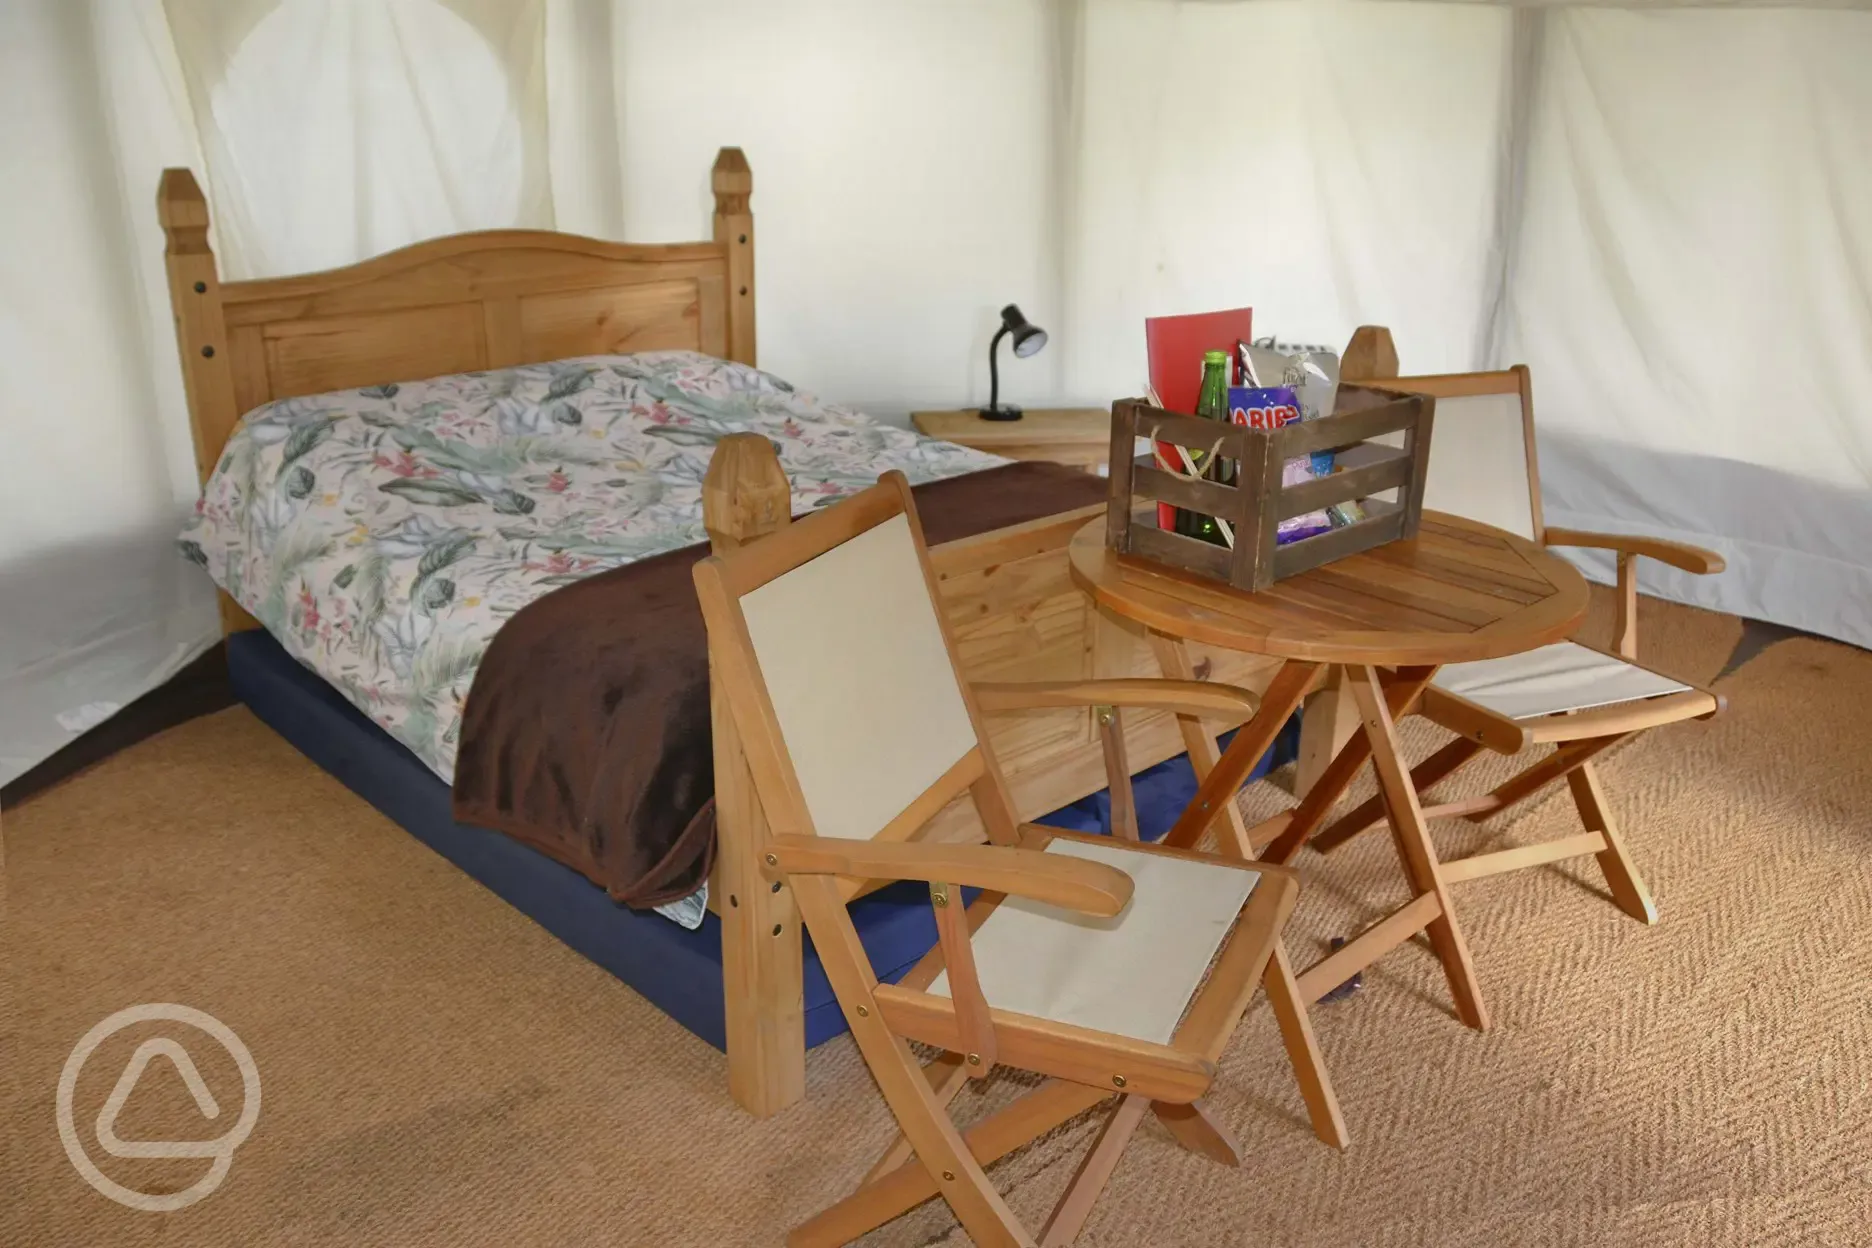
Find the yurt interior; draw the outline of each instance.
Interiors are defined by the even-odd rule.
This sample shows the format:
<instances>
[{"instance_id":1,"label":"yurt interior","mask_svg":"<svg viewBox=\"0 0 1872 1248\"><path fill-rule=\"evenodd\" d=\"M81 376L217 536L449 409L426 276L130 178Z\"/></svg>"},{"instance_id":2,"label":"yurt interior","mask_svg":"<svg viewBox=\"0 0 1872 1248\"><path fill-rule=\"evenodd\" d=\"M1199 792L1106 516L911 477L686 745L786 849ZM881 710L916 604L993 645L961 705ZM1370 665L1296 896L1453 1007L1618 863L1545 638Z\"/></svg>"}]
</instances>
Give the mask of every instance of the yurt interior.
<instances>
[{"instance_id":1,"label":"yurt interior","mask_svg":"<svg viewBox=\"0 0 1872 1248\"><path fill-rule=\"evenodd\" d=\"M993 1245L1644 1246L1872 1244L1872 120L1872 2L1815 0L0 0L0 1242L25 1248Z\"/></svg>"}]
</instances>

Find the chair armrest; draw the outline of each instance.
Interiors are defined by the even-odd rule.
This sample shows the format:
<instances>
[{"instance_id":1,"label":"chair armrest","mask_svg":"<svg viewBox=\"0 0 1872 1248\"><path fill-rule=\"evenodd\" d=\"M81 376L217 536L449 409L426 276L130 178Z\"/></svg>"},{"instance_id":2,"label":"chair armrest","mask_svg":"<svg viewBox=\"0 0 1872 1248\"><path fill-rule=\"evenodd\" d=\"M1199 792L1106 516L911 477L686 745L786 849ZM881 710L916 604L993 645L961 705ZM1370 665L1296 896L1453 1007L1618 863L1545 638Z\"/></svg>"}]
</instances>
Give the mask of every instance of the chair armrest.
<instances>
[{"instance_id":1,"label":"chair armrest","mask_svg":"<svg viewBox=\"0 0 1872 1248\"><path fill-rule=\"evenodd\" d=\"M1144 678L1119 678L1111 679L1056 682L978 683L971 688L983 712L1009 711L1052 707L1113 706L1134 706L1211 719L1247 719L1259 711L1260 699L1247 691L1233 686L1199 681Z\"/></svg>"},{"instance_id":2,"label":"chair armrest","mask_svg":"<svg viewBox=\"0 0 1872 1248\"><path fill-rule=\"evenodd\" d=\"M868 841L780 834L770 838L765 856L766 874L827 874L873 879L881 878L941 882L1028 897L1045 903L1101 917L1115 916L1128 904L1135 884L1125 872L1101 863L1030 849L976 844Z\"/></svg>"},{"instance_id":3,"label":"chair armrest","mask_svg":"<svg viewBox=\"0 0 1872 1248\"><path fill-rule=\"evenodd\" d=\"M1724 558L1715 552L1688 544L1643 536L1606 534L1549 527L1545 530L1544 539L1547 546L1566 546L1612 550L1624 554L1651 558L1694 574L1711 574L1723 571L1726 565Z\"/></svg>"}]
</instances>

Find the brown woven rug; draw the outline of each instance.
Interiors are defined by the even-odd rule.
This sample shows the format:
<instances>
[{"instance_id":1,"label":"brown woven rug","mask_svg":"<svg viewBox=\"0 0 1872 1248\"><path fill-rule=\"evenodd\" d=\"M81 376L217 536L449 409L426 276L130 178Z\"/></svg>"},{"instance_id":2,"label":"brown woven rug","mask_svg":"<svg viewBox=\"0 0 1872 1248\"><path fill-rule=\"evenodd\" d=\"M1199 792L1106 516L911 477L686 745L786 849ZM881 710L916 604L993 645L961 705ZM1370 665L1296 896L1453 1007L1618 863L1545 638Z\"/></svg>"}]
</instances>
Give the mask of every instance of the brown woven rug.
<instances>
[{"instance_id":1,"label":"brown woven rug","mask_svg":"<svg viewBox=\"0 0 1872 1248\"><path fill-rule=\"evenodd\" d=\"M0 1244L52 1248L106 1245L761 1245L848 1190L889 1139L888 1118L848 1040L810 1055L808 1102L764 1123L745 1118L726 1098L721 1057L403 833L238 709L184 724L7 813L1 1111ZM1776 644L1722 681L1728 717L1656 732L1607 757L1601 772L1664 919L1647 930L1610 906L1589 860L1465 885L1457 897L1496 1027L1484 1036L1457 1025L1428 952L1403 949L1374 968L1360 993L1314 1014L1355 1142L1339 1156L1310 1137L1266 1007L1257 1001L1228 1055L1212 1102L1248 1148L1250 1164L1232 1172L1179 1149L1152 1123L1139 1132L1081 1241L1088 1245L1335 1244L1861 1244L1872 1240L1872 727L1872 656L1845 646L1796 639ZM246 1042L263 1080L263 1111L220 1191L175 1214L126 1210L91 1191L64 1156L55 1125L55 1087L74 1042L111 1011L155 1000L207 1009ZM1329 858L1302 856L1309 880L1291 933L1297 960L1381 912L1401 890L1381 832ZM190 1046L224 1116L205 1125L175 1072L158 1059L116 1122L124 1140L217 1134L238 1109L238 1074L212 1044ZM1690 676L1713 676L1740 633L1735 620L1647 603L1645 654ZM1039 1225L1096 1125L1086 1117L992 1169L1016 1210ZM1571 831L1564 797L1479 830L1439 824L1445 851ZM86 1064L73 1097L83 1138L147 1024L109 1039ZM101 1159L109 1176L146 1191L181 1190L205 1171L203 1160ZM962 1242L945 1208L929 1204L867 1241L895 1245ZM1009 1096L1001 1079L973 1100Z\"/></svg>"}]
</instances>

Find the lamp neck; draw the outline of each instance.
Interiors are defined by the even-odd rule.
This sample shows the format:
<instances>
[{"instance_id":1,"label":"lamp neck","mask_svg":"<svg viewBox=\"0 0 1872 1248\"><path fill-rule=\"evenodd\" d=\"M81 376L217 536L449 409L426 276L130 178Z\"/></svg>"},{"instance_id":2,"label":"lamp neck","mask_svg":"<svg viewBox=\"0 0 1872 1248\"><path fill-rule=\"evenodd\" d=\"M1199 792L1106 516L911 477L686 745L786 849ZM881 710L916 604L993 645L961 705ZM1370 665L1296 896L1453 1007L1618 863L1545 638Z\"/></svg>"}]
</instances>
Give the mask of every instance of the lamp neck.
<instances>
[{"instance_id":1,"label":"lamp neck","mask_svg":"<svg viewBox=\"0 0 1872 1248\"><path fill-rule=\"evenodd\" d=\"M1010 332L1004 323L992 338L989 353L991 380L991 391L989 411L998 411L998 348L1001 341Z\"/></svg>"}]
</instances>

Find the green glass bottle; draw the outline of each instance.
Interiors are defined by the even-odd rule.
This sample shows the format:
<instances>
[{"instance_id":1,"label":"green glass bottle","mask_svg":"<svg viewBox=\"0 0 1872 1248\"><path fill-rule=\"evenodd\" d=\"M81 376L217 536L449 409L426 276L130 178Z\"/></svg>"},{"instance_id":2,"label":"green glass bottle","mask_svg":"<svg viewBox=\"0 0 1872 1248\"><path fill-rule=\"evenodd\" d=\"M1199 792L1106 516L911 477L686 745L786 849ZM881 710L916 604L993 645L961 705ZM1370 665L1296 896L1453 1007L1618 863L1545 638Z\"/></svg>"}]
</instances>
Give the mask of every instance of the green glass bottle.
<instances>
[{"instance_id":1,"label":"green glass bottle","mask_svg":"<svg viewBox=\"0 0 1872 1248\"><path fill-rule=\"evenodd\" d=\"M1206 351L1203 362L1204 370L1195 415L1227 425L1228 356L1225 351ZM1184 509L1177 509L1173 528L1180 534L1220 545L1227 545L1215 517ZM1190 449L1191 457L1204 478L1230 485L1235 484L1236 466L1234 461L1216 457L1212 461L1205 450Z\"/></svg>"}]
</instances>

